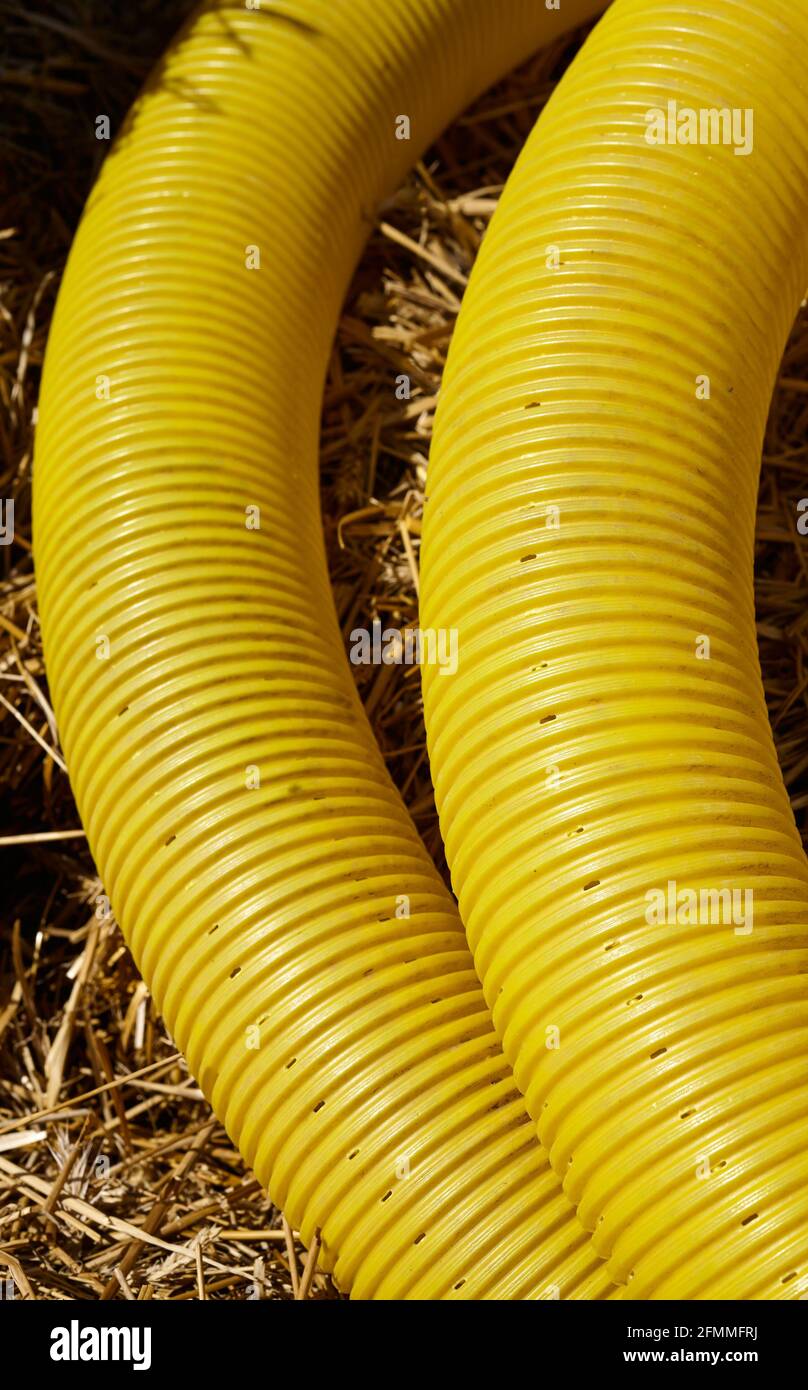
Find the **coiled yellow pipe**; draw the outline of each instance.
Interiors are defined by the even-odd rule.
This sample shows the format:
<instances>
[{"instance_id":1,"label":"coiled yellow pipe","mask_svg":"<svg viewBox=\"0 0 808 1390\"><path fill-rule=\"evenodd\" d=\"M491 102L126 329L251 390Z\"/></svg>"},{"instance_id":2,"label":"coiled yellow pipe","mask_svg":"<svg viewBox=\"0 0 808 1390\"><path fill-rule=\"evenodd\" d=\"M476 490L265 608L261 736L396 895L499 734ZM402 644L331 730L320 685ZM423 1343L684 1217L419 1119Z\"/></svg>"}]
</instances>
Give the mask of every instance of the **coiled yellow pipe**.
<instances>
[{"instance_id":1,"label":"coiled yellow pipe","mask_svg":"<svg viewBox=\"0 0 808 1390\"><path fill-rule=\"evenodd\" d=\"M808 1294L808 868L780 774L765 708L755 636L752 559L758 468L767 409L784 341L808 280L808 4L799 0L615 0L553 95L508 184L470 281L445 374L430 464L422 559L422 623L459 631L459 671L451 681L423 669L430 754L447 852L465 926L499 1035L554 1168L613 1276L634 1298L800 1298ZM724 108L741 113L727 143L680 143L695 114Z\"/></svg>"},{"instance_id":2,"label":"coiled yellow pipe","mask_svg":"<svg viewBox=\"0 0 808 1390\"><path fill-rule=\"evenodd\" d=\"M324 1265L355 1297L602 1297L608 1287L602 1269L546 1161L495 1036L456 912L390 782L350 679L331 597L319 519L317 455L321 389L341 298L378 203L452 114L531 49L603 7L594 0L565 1L561 15L532 0L286 0L259 8L209 3L173 46L106 161L72 248L47 351L36 450L34 505L35 552L49 679L80 815L115 913L169 1028L235 1143L308 1244L321 1227ZM398 115L410 117L411 141L396 139Z\"/></svg>"}]
</instances>

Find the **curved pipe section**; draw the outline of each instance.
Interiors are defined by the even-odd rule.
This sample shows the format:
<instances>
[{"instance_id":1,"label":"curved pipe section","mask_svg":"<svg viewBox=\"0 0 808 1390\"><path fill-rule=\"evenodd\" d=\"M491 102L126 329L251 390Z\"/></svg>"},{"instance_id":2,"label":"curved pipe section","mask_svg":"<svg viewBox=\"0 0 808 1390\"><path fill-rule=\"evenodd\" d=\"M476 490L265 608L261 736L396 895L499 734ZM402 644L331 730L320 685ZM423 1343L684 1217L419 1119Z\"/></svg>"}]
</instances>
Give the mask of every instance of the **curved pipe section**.
<instances>
[{"instance_id":1,"label":"curved pipe section","mask_svg":"<svg viewBox=\"0 0 808 1390\"><path fill-rule=\"evenodd\" d=\"M756 496L763 430L781 353L808 277L808 5L802 0L616 0L559 84L510 179L472 275L447 363L431 457L422 556L422 624L459 630L459 672L450 681L423 667L429 747L444 837L462 915L495 1024L552 1164L614 1278L634 1298L792 1299L808 1296L808 867L777 763L758 666L752 578Z\"/></svg>"},{"instance_id":2,"label":"curved pipe section","mask_svg":"<svg viewBox=\"0 0 808 1390\"><path fill-rule=\"evenodd\" d=\"M183 33L137 103L92 192L70 258L47 351L36 449L34 519L41 615L51 688L79 811L117 919L175 1040L239 1149L307 1244L321 1228L324 1267L359 1298L603 1297L608 1287L601 1266L548 1165L496 1039L456 912L387 774L350 678L332 600L320 527L317 460L320 396L340 303L377 205L451 116L521 57L603 6L565 1L562 16L531 0L286 0L258 8L208 3ZM411 141L395 138L400 114L409 116Z\"/></svg>"}]
</instances>

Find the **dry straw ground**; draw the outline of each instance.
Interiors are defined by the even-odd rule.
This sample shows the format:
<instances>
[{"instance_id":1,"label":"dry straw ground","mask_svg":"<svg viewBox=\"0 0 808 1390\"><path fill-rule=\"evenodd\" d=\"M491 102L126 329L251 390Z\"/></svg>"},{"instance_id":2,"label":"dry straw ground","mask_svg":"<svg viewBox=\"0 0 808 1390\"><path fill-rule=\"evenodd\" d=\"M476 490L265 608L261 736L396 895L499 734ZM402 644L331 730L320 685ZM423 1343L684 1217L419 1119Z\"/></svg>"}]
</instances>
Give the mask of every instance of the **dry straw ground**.
<instances>
[{"instance_id":1,"label":"dry straw ground","mask_svg":"<svg viewBox=\"0 0 808 1390\"><path fill-rule=\"evenodd\" d=\"M32 437L40 368L59 279L80 210L106 148L95 139L95 116L108 113L115 130L144 76L190 7L188 0L51 0L23 5L1 0L3 114L0 126L0 497L16 500L16 539L0 551L0 1276L17 1297L48 1299L334 1298L338 1296L251 1178L168 1039L115 924L97 920L94 907L100 886L81 832L59 748L40 642L30 531ZM541 55L488 94L440 140L381 214L345 306L330 371L322 425L323 508L337 606L346 632L377 617L402 627L416 618L420 520L432 418L445 354L469 270L509 169L534 119L577 45L573 40ZM797 501L808 486L808 314L803 310L791 336L769 422L759 509L756 581L761 659L780 758L800 827L808 804L808 550L796 531ZM367 710L396 781L436 861L444 867L425 749L417 669L355 667ZM412 400L397 401L393 382L403 372L413 381Z\"/></svg>"}]
</instances>

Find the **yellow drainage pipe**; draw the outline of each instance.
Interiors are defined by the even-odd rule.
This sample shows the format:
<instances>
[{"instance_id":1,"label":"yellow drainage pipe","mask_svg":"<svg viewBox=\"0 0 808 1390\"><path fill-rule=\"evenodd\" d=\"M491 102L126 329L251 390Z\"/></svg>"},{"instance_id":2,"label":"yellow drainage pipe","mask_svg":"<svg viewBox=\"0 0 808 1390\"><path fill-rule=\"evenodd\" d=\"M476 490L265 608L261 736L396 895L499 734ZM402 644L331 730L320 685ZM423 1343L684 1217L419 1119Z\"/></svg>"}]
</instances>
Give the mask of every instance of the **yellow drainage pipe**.
<instances>
[{"instance_id":1,"label":"yellow drainage pipe","mask_svg":"<svg viewBox=\"0 0 808 1390\"><path fill-rule=\"evenodd\" d=\"M445 372L431 458L422 557L422 624L458 630L459 672L451 681L423 669L430 754L447 851L461 912L497 1030L554 1168L613 1276L635 1298L793 1299L808 1296L808 868L777 762L759 673L752 577L756 494L764 424L781 353L808 279L808 7L802 0L616 0L557 87L509 181L470 281ZM734 130L708 112L738 111Z\"/></svg>"},{"instance_id":2,"label":"yellow drainage pipe","mask_svg":"<svg viewBox=\"0 0 808 1390\"><path fill-rule=\"evenodd\" d=\"M601 1267L548 1166L495 1036L455 909L393 788L355 692L334 611L320 527L317 458L321 391L341 300L378 204L450 117L521 57L603 7L594 0L565 1L561 15L532 0L265 0L259 9L208 3L171 48L105 163L74 242L47 350L36 448L34 514L37 572L48 675L81 818L115 913L167 1025L233 1140L307 1244L322 1229L322 1265L358 1297L600 1297L608 1289Z\"/></svg>"}]
</instances>

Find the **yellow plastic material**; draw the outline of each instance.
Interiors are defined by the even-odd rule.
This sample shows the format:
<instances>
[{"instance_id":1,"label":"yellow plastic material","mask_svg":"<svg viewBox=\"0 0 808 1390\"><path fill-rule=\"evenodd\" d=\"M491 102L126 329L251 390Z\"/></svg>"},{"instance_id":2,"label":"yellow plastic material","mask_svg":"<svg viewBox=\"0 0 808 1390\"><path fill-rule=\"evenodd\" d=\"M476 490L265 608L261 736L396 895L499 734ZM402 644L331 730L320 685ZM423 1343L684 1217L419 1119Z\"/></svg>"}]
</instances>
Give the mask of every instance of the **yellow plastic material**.
<instances>
[{"instance_id":1,"label":"yellow plastic material","mask_svg":"<svg viewBox=\"0 0 808 1390\"><path fill-rule=\"evenodd\" d=\"M167 54L105 163L74 242L47 350L35 462L35 550L48 674L82 823L119 922L175 1040L240 1150L307 1243L322 1229L322 1265L359 1298L603 1297L608 1287L601 1264L548 1165L493 1030L456 911L390 781L354 689L333 607L319 519L317 452L322 384L341 300L377 205L451 116L530 51L603 7L566 0L560 14L533 0L265 0L260 9L208 4Z\"/></svg>"},{"instance_id":2,"label":"yellow plastic material","mask_svg":"<svg viewBox=\"0 0 808 1390\"><path fill-rule=\"evenodd\" d=\"M451 680L423 668L430 755L449 861L470 943L499 1035L554 1168L614 1278L632 1298L797 1299L808 1293L808 868L778 766L764 702L755 634L752 564L757 484L764 423L781 352L808 279L808 3L795 0L615 0L557 88L517 164L478 258L451 346L431 456L422 558L422 624L458 630L459 670ZM739 111L730 143L667 143L668 131L694 130L689 113Z\"/></svg>"}]
</instances>

